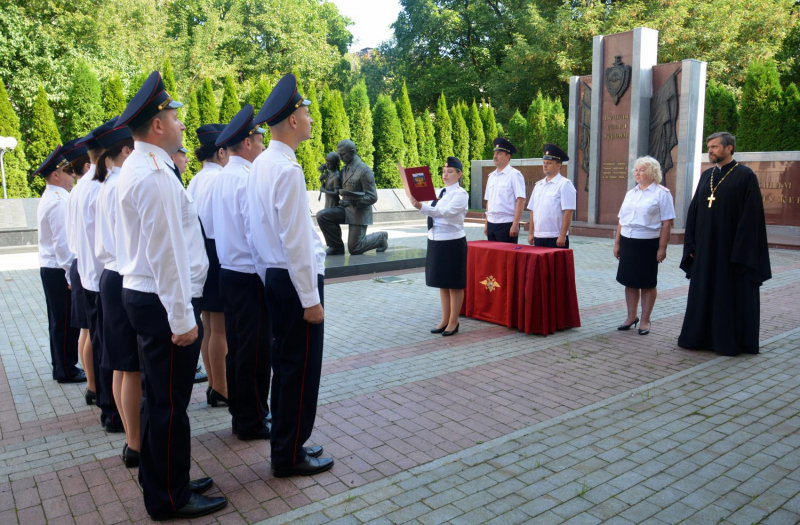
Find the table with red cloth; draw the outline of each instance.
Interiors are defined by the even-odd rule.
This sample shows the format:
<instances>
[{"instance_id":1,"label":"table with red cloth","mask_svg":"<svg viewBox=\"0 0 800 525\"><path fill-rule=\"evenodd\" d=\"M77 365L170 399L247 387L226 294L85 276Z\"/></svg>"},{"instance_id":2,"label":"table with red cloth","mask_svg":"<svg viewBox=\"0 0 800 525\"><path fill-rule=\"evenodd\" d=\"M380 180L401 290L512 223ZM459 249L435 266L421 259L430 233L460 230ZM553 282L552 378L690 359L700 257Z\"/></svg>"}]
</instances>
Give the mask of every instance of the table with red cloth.
<instances>
[{"instance_id":1,"label":"table with red cloth","mask_svg":"<svg viewBox=\"0 0 800 525\"><path fill-rule=\"evenodd\" d=\"M518 329L528 334L548 335L560 329L581 327L576 291L573 251L569 249L548 248L487 241L468 242L467 285L461 315Z\"/></svg>"}]
</instances>

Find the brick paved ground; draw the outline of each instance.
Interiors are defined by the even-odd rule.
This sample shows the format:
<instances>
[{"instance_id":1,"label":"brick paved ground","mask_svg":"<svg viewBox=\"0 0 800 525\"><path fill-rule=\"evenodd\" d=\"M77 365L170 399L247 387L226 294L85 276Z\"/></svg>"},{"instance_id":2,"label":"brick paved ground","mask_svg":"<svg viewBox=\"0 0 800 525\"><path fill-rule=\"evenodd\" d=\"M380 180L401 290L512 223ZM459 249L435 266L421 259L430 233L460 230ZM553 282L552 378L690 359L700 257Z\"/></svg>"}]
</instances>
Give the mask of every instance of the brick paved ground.
<instances>
[{"instance_id":1,"label":"brick paved ground","mask_svg":"<svg viewBox=\"0 0 800 525\"><path fill-rule=\"evenodd\" d=\"M425 287L423 273L405 272L406 284L383 284L370 279L336 281L327 283L325 358L314 444L321 444L337 462L333 470L313 478L277 479L271 476L268 442L240 442L231 436L227 411L205 406L202 386L197 386L191 406L193 475L211 475L232 504L220 513L197 522L378 523L515 523L686 522L695 523L794 523L800 520L800 354L800 317L795 298L800 290L800 256L795 252L771 251L774 278L762 288L762 356L731 358L681 350L675 344L685 308L687 284L677 266L679 247L672 247L661 271L652 333L646 337L614 330L626 315L621 287L614 282L616 267L608 240L573 238L583 327L546 337L530 336L465 318L458 336L444 340L427 332L438 321L438 293ZM101 431L96 410L83 405L81 386L58 384L49 379L46 315L35 255L0 255L0 524L148 522L133 470L125 469L118 457L124 438ZM391 230L394 245L424 246L424 229L407 225ZM470 238L480 238L481 227L469 228Z\"/></svg>"}]
</instances>

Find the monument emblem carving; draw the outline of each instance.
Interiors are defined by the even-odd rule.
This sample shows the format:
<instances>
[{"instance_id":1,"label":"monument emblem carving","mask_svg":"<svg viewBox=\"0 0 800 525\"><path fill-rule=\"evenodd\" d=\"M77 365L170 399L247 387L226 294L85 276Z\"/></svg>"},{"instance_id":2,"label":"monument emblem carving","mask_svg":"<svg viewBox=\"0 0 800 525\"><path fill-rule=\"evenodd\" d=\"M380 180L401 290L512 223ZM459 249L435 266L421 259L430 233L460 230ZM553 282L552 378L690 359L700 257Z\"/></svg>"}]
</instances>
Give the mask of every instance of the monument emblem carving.
<instances>
[{"instance_id":1,"label":"monument emblem carving","mask_svg":"<svg viewBox=\"0 0 800 525\"><path fill-rule=\"evenodd\" d=\"M623 64L621 56L615 56L615 60L614 64L605 70L605 84L609 93L614 100L615 105L618 105L621 98L629 87L631 78L631 66Z\"/></svg>"},{"instance_id":2,"label":"monument emblem carving","mask_svg":"<svg viewBox=\"0 0 800 525\"><path fill-rule=\"evenodd\" d=\"M679 114L679 92L677 76L682 69L678 68L651 98L650 107L649 144L648 154L660 162L663 176L673 167L672 150L678 143L677 123Z\"/></svg>"},{"instance_id":3,"label":"monument emblem carving","mask_svg":"<svg viewBox=\"0 0 800 525\"><path fill-rule=\"evenodd\" d=\"M579 118L581 131L579 148L582 154L581 166L587 175L586 182L584 190L588 193L589 185L590 148L591 136L591 99L592 89L586 82L582 82L583 86L583 95L581 101L579 112Z\"/></svg>"}]
</instances>

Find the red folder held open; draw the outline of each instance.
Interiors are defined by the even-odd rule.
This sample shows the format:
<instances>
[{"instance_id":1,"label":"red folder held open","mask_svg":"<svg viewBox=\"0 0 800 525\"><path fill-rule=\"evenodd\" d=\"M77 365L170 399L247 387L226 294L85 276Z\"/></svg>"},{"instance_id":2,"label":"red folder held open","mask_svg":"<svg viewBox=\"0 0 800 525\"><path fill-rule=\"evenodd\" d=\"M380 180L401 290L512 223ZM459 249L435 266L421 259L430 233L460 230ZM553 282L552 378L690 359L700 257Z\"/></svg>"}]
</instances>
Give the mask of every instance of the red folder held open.
<instances>
[{"instance_id":1,"label":"red folder held open","mask_svg":"<svg viewBox=\"0 0 800 525\"><path fill-rule=\"evenodd\" d=\"M435 200L436 196L435 189L432 182L432 177L428 166L405 168L398 164L398 168L403 186L407 195L412 196L418 201L422 202Z\"/></svg>"}]
</instances>

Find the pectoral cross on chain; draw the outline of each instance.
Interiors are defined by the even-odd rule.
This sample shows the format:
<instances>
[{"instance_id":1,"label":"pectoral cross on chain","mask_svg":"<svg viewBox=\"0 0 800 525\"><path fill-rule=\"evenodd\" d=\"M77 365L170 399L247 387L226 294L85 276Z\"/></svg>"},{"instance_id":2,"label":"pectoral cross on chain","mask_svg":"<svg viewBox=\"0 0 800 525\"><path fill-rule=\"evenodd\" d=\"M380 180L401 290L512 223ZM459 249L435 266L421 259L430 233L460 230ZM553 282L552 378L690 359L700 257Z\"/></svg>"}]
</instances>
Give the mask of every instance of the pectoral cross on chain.
<instances>
[{"instance_id":1,"label":"pectoral cross on chain","mask_svg":"<svg viewBox=\"0 0 800 525\"><path fill-rule=\"evenodd\" d=\"M713 201L715 201L716 200L713 194L713 192L707 200L709 201L709 203L708 208L712 208Z\"/></svg>"}]
</instances>

